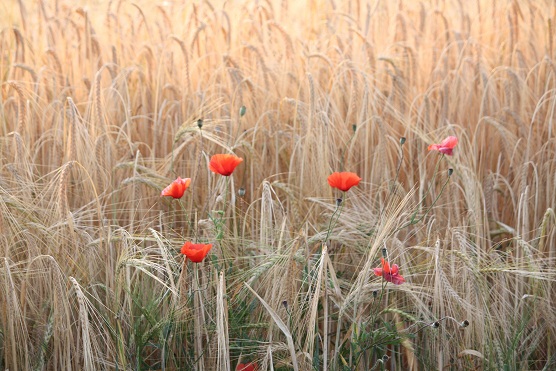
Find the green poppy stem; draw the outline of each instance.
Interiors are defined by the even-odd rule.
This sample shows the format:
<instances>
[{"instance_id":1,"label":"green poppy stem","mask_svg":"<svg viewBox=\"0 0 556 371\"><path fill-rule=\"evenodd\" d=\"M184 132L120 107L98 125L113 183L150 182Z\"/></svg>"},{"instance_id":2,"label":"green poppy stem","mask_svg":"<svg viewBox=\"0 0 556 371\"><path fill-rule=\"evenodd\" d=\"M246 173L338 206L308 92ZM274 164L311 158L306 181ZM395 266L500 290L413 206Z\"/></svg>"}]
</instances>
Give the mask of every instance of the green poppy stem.
<instances>
[{"instance_id":1,"label":"green poppy stem","mask_svg":"<svg viewBox=\"0 0 556 371\"><path fill-rule=\"evenodd\" d=\"M202 344L202 330L201 332L202 316L201 296L198 269L198 264L194 264L193 290L194 300L194 309L195 313L194 320L194 350L195 358L200 366L200 370L204 364Z\"/></svg>"},{"instance_id":2,"label":"green poppy stem","mask_svg":"<svg viewBox=\"0 0 556 371\"><path fill-rule=\"evenodd\" d=\"M345 199L346 192L343 192L342 195L341 202L337 202L335 211L333 213L330 218L325 239L324 238L324 243L327 243L331 233L339 218L341 214L341 211L345 202L344 197ZM335 215L338 214L335 222L332 225Z\"/></svg>"},{"instance_id":3,"label":"green poppy stem","mask_svg":"<svg viewBox=\"0 0 556 371\"><path fill-rule=\"evenodd\" d=\"M184 212L186 220L190 230L193 231L194 236L195 238L196 243L197 241L197 232L195 228L193 226L190 219L189 219L187 210L181 198L179 199L177 199L180 206Z\"/></svg>"}]
</instances>

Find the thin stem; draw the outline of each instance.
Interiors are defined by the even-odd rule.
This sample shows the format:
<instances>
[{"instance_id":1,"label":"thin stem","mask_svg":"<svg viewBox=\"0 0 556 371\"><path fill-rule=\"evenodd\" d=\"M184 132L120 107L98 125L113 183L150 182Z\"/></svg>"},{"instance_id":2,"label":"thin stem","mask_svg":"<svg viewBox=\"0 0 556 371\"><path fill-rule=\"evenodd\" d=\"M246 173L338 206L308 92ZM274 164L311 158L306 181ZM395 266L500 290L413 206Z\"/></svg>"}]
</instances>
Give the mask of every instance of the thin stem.
<instances>
[{"instance_id":1,"label":"thin stem","mask_svg":"<svg viewBox=\"0 0 556 371\"><path fill-rule=\"evenodd\" d=\"M328 284L327 275L327 270L326 259L328 258L326 255L322 258L326 260L322 263L325 264L324 269L324 278L325 276L324 285L324 300L323 304L324 308L323 323L323 370L328 370L328 320L329 322L328 315L328 292L327 288Z\"/></svg>"},{"instance_id":2,"label":"thin stem","mask_svg":"<svg viewBox=\"0 0 556 371\"><path fill-rule=\"evenodd\" d=\"M219 240L222 240L224 236L224 225L225 227L224 219L226 215L227 207L227 197L229 185L229 177L225 177L225 188L224 192L223 209L221 213L220 211L218 223L220 230L218 234L219 238Z\"/></svg>"},{"instance_id":3,"label":"thin stem","mask_svg":"<svg viewBox=\"0 0 556 371\"><path fill-rule=\"evenodd\" d=\"M194 308L195 312L194 323L194 348L195 358L198 363L198 370L203 370L203 365L204 365L202 345L201 322L201 294L199 289L200 285L199 282L198 269L198 265L194 263L194 275L193 279L194 297Z\"/></svg>"},{"instance_id":4,"label":"thin stem","mask_svg":"<svg viewBox=\"0 0 556 371\"><path fill-rule=\"evenodd\" d=\"M179 201L178 202L185 214L185 217L191 231L192 229L194 236L196 243L197 241L197 232L195 228L193 226L190 219L189 220L187 210L181 198L177 200Z\"/></svg>"},{"instance_id":5,"label":"thin stem","mask_svg":"<svg viewBox=\"0 0 556 371\"><path fill-rule=\"evenodd\" d=\"M435 324L438 325L442 322L446 320L450 320L461 326L461 322L460 322L456 319L450 316L444 316L444 317L429 323L421 321L420 321L405 329L403 331L411 334L415 334L428 327L432 327L435 328ZM408 331L419 324L423 324L423 326L419 327L416 331L412 332Z\"/></svg>"},{"instance_id":6,"label":"thin stem","mask_svg":"<svg viewBox=\"0 0 556 371\"><path fill-rule=\"evenodd\" d=\"M337 202L336 204L336 208L332 215L331 215L327 229L327 233L325 238L323 243L327 243L331 233L337 222L338 221L341 214L341 211L345 202L344 197L345 199L346 192L342 192L342 197L337 200L342 200L341 202ZM338 214L334 223L333 223L335 215Z\"/></svg>"},{"instance_id":7,"label":"thin stem","mask_svg":"<svg viewBox=\"0 0 556 371\"><path fill-rule=\"evenodd\" d=\"M199 174L201 167L201 163L203 155L204 150L203 149L203 143L202 120L200 126L198 121L199 132L200 136L200 151L198 156L196 172L195 173L195 179L198 179L197 175ZM201 215L204 215L207 207L208 207L209 198L207 198L205 202L205 205L203 211ZM194 197L196 192L195 191L197 187L194 187L192 191L192 200L196 199ZM197 235L198 230L198 224L195 229L195 235Z\"/></svg>"},{"instance_id":8,"label":"thin stem","mask_svg":"<svg viewBox=\"0 0 556 371\"><path fill-rule=\"evenodd\" d=\"M225 184L224 201L223 212L224 210L224 216L225 216L227 209L227 198L229 186L230 178L229 180L230 176L226 177Z\"/></svg>"}]
</instances>

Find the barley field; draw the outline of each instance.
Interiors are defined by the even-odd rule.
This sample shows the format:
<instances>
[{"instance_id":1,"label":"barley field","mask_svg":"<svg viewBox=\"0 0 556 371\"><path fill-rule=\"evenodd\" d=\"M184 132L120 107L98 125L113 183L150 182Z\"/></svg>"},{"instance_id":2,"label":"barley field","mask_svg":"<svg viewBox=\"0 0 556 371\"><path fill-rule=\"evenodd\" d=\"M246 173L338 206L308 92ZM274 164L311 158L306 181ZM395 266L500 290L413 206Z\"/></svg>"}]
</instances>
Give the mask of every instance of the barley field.
<instances>
[{"instance_id":1,"label":"barley field","mask_svg":"<svg viewBox=\"0 0 556 371\"><path fill-rule=\"evenodd\" d=\"M303 370L556 370L556 2L548 0L350 0L170 0L166 1L4 0L0 5L0 364L2 370ZM228 177L214 170L215 154L232 154L243 159ZM351 174L354 185L330 186L328 177ZM204 243L199 262L183 251ZM456 147L432 146L450 137L458 138Z\"/></svg>"}]
</instances>

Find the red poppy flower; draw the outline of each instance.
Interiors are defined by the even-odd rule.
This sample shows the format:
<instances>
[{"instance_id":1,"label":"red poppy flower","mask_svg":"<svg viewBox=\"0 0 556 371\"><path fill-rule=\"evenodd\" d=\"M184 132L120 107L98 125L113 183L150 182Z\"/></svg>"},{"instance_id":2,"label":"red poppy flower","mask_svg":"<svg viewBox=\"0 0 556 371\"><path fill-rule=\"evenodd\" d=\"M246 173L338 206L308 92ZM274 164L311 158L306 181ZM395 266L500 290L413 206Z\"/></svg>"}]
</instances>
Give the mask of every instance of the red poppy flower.
<instances>
[{"instance_id":1,"label":"red poppy flower","mask_svg":"<svg viewBox=\"0 0 556 371\"><path fill-rule=\"evenodd\" d=\"M453 136L448 136L447 138L443 140L440 144L433 144L429 145L428 149L429 151L434 150L438 151L441 153L448 155L452 155L453 150L456 145L457 145L458 141L457 137Z\"/></svg>"},{"instance_id":2,"label":"red poppy flower","mask_svg":"<svg viewBox=\"0 0 556 371\"><path fill-rule=\"evenodd\" d=\"M246 364L240 363L238 364L236 368L236 371L254 371L258 370L258 366L256 363L252 362Z\"/></svg>"},{"instance_id":3,"label":"red poppy flower","mask_svg":"<svg viewBox=\"0 0 556 371\"><path fill-rule=\"evenodd\" d=\"M349 190L352 186L357 186L362 179L355 173L351 172L333 172L328 178L328 182L331 187L339 189L345 192Z\"/></svg>"},{"instance_id":4,"label":"red poppy flower","mask_svg":"<svg viewBox=\"0 0 556 371\"><path fill-rule=\"evenodd\" d=\"M381 258L382 268L374 268L374 274L377 276L381 276L387 281L399 285L405 282L405 280L399 273L399 268L397 264L393 264L391 268L389 264L384 258Z\"/></svg>"},{"instance_id":5,"label":"red poppy flower","mask_svg":"<svg viewBox=\"0 0 556 371\"><path fill-rule=\"evenodd\" d=\"M202 261L206 256L212 247L212 244L194 244L188 241L183 245L181 249L181 253L183 254L193 262L198 263Z\"/></svg>"},{"instance_id":6,"label":"red poppy flower","mask_svg":"<svg viewBox=\"0 0 556 371\"><path fill-rule=\"evenodd\" d=\"M181 198L186 190L189 186L191 182L190 178L181 179L183 178L179 177L175 180L161 192L161 196L170 196L174 198Z\"/></svg>"},{"instance_id":7,"label":"red poppy flower","mask_svg":"<svg viewBox=\"0 0 556 371\"><path fill-rule=\"evenodd\" d=\"M217 154L212 156L209 164L209 168L212 172L220 174L224 176L230 176L238 165L243 161L243 159L234 155L230 154Z\"/></svg>"}]
</instances>

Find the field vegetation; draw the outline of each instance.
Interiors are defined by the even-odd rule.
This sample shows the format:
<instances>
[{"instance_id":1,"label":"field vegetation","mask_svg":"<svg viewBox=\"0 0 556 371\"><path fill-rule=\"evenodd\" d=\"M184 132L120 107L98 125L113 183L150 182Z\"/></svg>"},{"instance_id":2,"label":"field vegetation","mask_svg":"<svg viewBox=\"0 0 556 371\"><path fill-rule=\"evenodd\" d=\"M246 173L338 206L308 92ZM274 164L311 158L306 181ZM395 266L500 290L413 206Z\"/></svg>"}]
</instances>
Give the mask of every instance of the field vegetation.
<instances>
[{"instance_id":1,"label":"field vegetation","mask_svg":"<svg viewBox=\"0 0 556 371\"><path fill-rule=\"evenodd\" d=\"M0 369L18 370L235 370L238 365L261 370L522 370L556 369L556 87L555 2L547 0L301 1L274 0L182 1L7 0L0 3ZM230 152L244 159L229 178L209 171L211 156ZM328 175L342 171L354 172L363 180L345 193L329 186ZM201 264L187 260L179 251L186 241L213 245ZM397 285L373 273L383 258L396 265L406 282ZM178 177L192 179L182 198L161 197L161 191ZM426 149L450 135L459 139L452 156Z\"/></svg>"}]
</instances>

